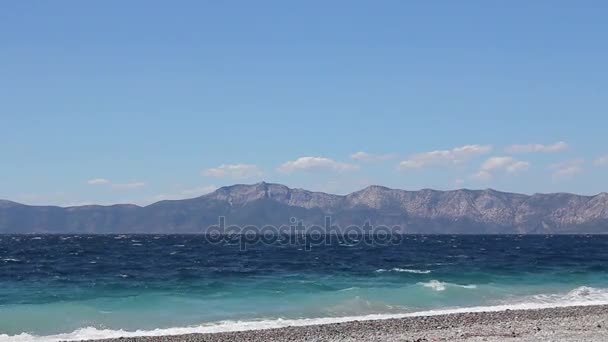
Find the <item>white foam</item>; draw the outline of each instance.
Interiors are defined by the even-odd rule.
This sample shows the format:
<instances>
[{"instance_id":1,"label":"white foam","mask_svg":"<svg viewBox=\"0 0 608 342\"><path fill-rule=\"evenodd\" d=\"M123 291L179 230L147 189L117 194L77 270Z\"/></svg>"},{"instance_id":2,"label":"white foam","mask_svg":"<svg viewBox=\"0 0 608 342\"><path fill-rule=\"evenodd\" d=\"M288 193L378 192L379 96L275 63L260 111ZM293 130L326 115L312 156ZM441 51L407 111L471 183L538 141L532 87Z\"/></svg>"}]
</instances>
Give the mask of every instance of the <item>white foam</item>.
<instances>
[{"instance_id":1,"label":"white foam","mask_svg":"<svg viewBox=\"0 0 608 342\"><path fill-rule=\"evenodd\" d=\"M271 329L292 326L304 326L348 322L352 321L393 319L424 316L433 316L445 314L480 312L493 312L511 310L538 309L575 306L608 305L608 289L600 289L582 286L562 295L553 294L529 297L530 302L523 302L490 306L484 306L440 309L398 314L373 314L360 316L290 319L277 319L253 321L224 321L196 326L134 331L99 329L92 327L82 328L70 333L47 336L38 336L25 333L10 336L5 334L0 334L0 342L42 342L75 341L94 339L100 339L124 337L181 335L186 334L227 332Z\"/></svg>"},{"instance_id":2,"label":"white foam","mask_svg":"<svg viewBox=\"0 0 608 342\"><path fill-rule=\"evenodd\" d=\"M385 269L379 269L374 272L380 273L387 272L400 272L418 274L427 274L432 272L429 270L408 269L403 268L393 268L389 270Z\"/></svg>"},{"instance_id":3,"label":"white foam","mask_svg":"<svg viewBox=\"0 0 608 342\"><path fill-rule=\"evenodd\" d=\"M13 258L6 258L1 260L4 260L2 261L9 262L20 262L20 260Z\"/></svg>"},{"instance_id":4,"label":"white foam","mask_svg":"<svg viewBox=\"0 0 608 342\"><path fill-rule=\"evenodd\" d=\"M338 290L338 292L343 292L348 291L357 290L360 288L358 287L348 287L350 288L346 288Z\"/></svg>"},{"instance_id":5,"label":"white foam","mask_svg":"<svg viewBox=\"0 0 608 342\"><path fill-rule=\"evenodd\" d=\"M430 288L436 291L442 291L446 290L447 287L457 287L469 289L475 289L478 287L477 286L473 284L467 285L455 284L443 282L436 280L432 280L428 282L422 282L418 283L418 284L428 288Z\"/></svg>"}]
</instances>

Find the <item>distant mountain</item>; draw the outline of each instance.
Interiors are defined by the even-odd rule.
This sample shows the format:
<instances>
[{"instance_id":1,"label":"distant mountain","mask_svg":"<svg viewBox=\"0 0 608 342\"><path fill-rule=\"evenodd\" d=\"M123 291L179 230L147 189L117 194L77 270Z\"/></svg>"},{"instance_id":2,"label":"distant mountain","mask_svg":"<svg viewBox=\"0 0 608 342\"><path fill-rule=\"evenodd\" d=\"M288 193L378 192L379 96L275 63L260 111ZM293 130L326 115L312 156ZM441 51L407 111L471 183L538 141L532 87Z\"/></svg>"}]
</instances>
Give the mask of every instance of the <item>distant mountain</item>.
<instances>
[{"instance_id":1,"label":"distant mountain","mask_svg":"<svg viewBox=\"0 0 608 342\"><path fill-rule=\"evenodd\" d=\"M603 193L593 196L583 196L563 193L527 195L501 192L493 190L467 190L439 191L427 189L416 191L397 190L379 186L371 186L345 196L289 188L283 185L263 183L252 185L235 185L221 188L214 192L197 198L182 200L162 201L144 207L129 205L63 207L49 206L30 206L8 201L0 201L0 233L199 233L218 222L218 217L225 216L228 224L242 225L287 225L292 217L303 220L306 225L317 224L322 225L326 216L331 216L334 224L344 227L351 225L361 225L367 220L373 225L399 225L405 233L516 233L520 234L535 233L608 233L608 193Z\"/></svg>"}]
</instances>

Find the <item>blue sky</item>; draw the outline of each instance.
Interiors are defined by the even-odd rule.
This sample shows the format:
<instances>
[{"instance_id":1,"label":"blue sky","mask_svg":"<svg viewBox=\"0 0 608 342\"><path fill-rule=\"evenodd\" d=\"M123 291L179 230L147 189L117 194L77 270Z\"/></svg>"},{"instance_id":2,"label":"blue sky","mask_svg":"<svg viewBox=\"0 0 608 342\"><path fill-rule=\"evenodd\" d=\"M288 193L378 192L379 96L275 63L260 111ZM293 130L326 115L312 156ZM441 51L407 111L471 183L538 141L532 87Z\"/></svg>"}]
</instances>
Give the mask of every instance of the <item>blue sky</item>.
<instances>
[{"instance_id":1,"label":"blue sky","mask_svg":"<svg viewBox=\"0 0 608 342\"><path fill-rule=\"evenodd\" d=\"M0 197L25 203L65 205L126 202L145 204L161 199L194 197L226 184L265 181L342 194L373 184L405 189L491 188L524 193L565 191L586 194L608 191L608 86L607 3L603 1L475 1L453 2L401 1L181 1L177 2L143 1L3 1L0 7Z\"/></svg>"}]
</instances>

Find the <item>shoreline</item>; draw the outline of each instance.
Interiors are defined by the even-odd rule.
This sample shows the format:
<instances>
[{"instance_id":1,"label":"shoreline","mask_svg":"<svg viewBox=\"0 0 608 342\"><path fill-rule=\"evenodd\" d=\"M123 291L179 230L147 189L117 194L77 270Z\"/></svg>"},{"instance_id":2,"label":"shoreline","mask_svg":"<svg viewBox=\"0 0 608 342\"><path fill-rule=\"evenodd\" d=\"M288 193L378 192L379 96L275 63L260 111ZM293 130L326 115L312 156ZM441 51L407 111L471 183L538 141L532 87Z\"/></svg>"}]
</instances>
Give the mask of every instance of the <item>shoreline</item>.
<instances>
[{"instance_id":1,"label":"shoreline","mask_svg":"<svg viewBox=\"0 0 608 342\"><path fill-rule=\"evenodd\" d=\"M346 322L255 330L177 335L114 338L98 340L86 340L92 342L168 342L181 341L185 342L266 341L380 341L384 342L399 341L573 341L608 341L608 305L590 305L547 308L478 312L454 313L424 316L352 321Z\"/></svg>"}]
</instances>

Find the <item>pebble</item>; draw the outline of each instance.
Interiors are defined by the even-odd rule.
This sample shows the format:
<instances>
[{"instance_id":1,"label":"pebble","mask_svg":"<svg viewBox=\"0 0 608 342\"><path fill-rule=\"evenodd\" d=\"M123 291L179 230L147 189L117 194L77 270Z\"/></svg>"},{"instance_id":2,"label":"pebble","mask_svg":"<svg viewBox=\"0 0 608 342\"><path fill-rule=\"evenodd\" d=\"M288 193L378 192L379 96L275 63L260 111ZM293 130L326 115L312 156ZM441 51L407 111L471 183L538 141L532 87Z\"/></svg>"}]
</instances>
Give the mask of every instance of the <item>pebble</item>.
<instances>
[{"instance_id":1,"label":"pebble","mask_svg":"<svg viewBox=\"0 0 608 342\"><path fill-rule=\"evenodd\" d=\"M600 328L608 323L608 306L585 306L532 310L509 310L498 312L474 313L465 313L396 319L344 322L342 323L237 332L172 336L162 336L98 340L97 342L250 342L258 341L273 342L302 342L306 341L349 342L369 341L373 342L472 341L470 342L485 341L491 342L504 341L538 342L545 341L565 341L578 342L582 341L601 342L608 341L608 329L590 330L594 326Z\"/></svg>"}]
</instances>

